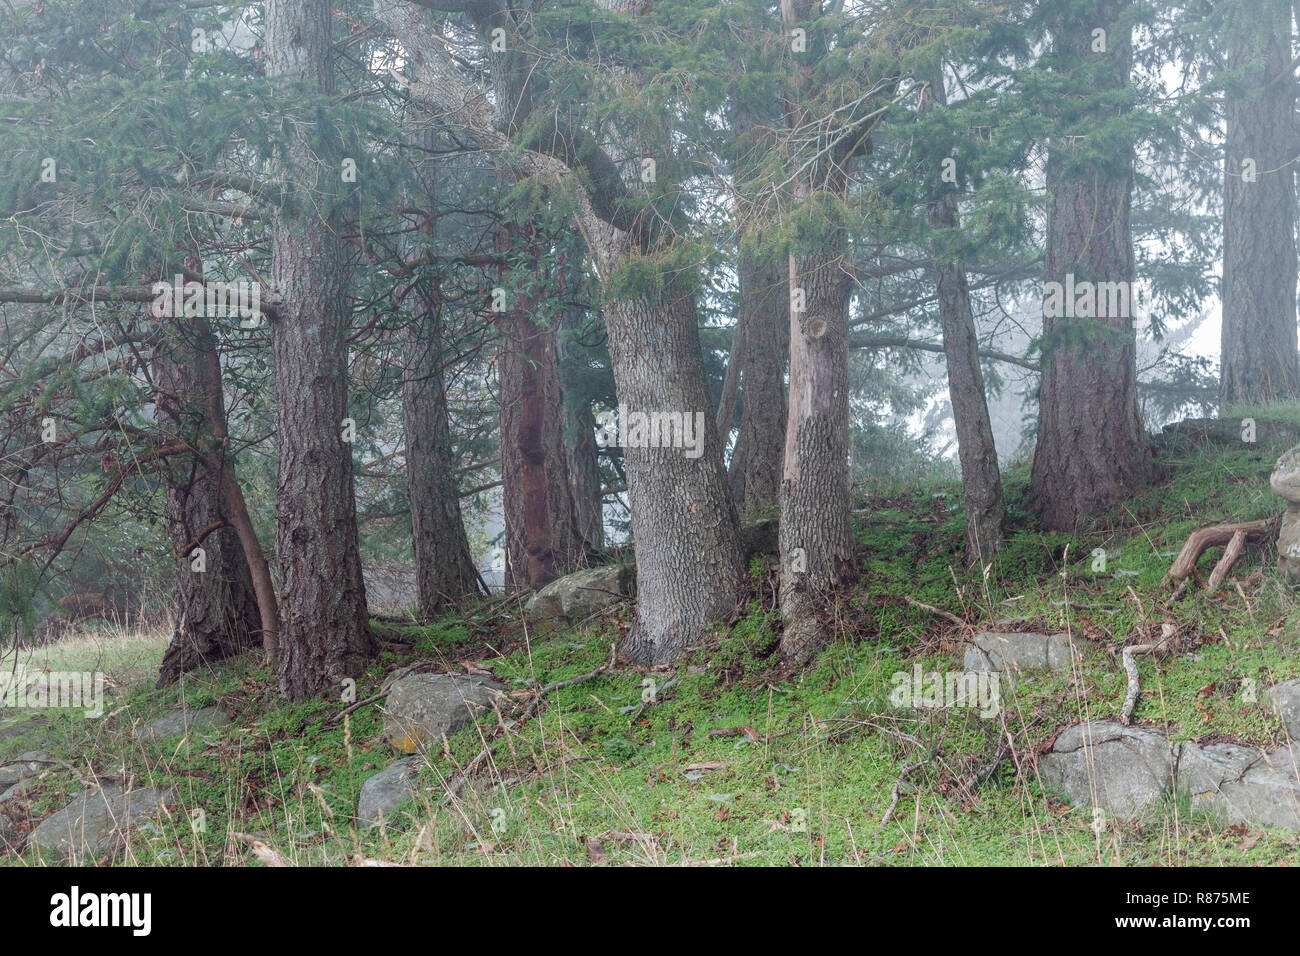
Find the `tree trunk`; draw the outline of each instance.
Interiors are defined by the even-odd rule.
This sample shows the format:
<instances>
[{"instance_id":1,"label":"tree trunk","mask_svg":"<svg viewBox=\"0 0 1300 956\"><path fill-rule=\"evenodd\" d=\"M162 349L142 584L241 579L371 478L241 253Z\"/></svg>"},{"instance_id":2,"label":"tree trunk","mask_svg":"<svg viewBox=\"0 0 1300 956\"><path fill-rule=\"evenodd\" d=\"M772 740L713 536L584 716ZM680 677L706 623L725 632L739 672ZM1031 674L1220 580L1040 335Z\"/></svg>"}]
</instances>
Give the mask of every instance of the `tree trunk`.
<instances>
[{"instance_id":1,"label":"tree trunk","mask_svg":"<svg viewBox=\"0 0 1300 956\"><path fill-rule=\"evenodd\" d=\"M1046 280L1060 285L1045 288L1039 427L1031 481L1031 507L1048 529L1073 531L1083 520L1104 513L1152 479L1153 467L1150 446L1138 411L1136 383L1136 344L1131 312L1134 261L1129 219L1132 181L1132 150L1117 150L1059 140L1050 149L1047 173L1048 206ZM1131 41L1113 26L1129 5L1128 0L1100 0L1054 30L1055 54L1065 70L1090 58L1103 57L1108 68L1103 79L1089 73L1089 82L1099 84L1091 93L1125 89L1129 82ZM1071 291L1084 289L1081 283L1119 283L1117 294L1096 294L1091 308L1082 293L1071 303ZM1108 53L1091 53L1092 29L1099 23L1109 28Z\"/></svg>"},{"instance_id":2,"label":"tree trunk","mask_svg":"<svg viewBox=\"0 0 1300 956\"><path fill-rule=\"evenodd\" d=\"M165 473L167 481L166 515L177 566L177 613L174 634L161 662L157 687L175 682L182 674L238 654L257 645L260 626L259 609L248 564L236 532L228 525L204 534L214 525L224 522L221 465L233 468L233 463L214 462L203 450L213 445L215 436L225 436L224 408L219 369L214 383L205 356L217 362L212 335L205 318L180 319L177 340L154 353L155 414L167 444L183 442L195 452L169 460ZM196 547L202 550L203 571L192 570Z\"/></svg>"},{"instance_id":3,"label":"tree trunk","mask_svg":"<svg viewBox=\"0 0 1300 956\"><path fill-rule=\"evenodd\" d=\"M1003 541L1006 516L1000 473L978 352L978 338L971 304L966 272L961 262L953 260L935 248L935 274L942 333L963 484L963 502L966 514L966 551L969 564L985 564L992 560ZM958 199L953 191L946 191L936 199L930 215L931 225L954 234L959 229ZM936 70L931 86L933 105L941 107L947 104L942 70Z\"/></svg>"},{"instance_id":4,"label":"tree trunk","mask_svg":"<svg viewBox=\"0 0 1300 956\"><path fill-rule=\"evenodd\" d=\"M749 514L770 509L777 504L781 480L786 424L785 372L789 338L789 293L786 272L775 259L761 259L742 249L738 261L740 299L737 336L743 331L741 367L741 420L728 476L739 511Z\"/></svg>"},{"instance_id":5,"label":"tree trunk","mask_svg":"<svg viewBox=\"0 0 1300 956\"><path fill-rule=\"evenodd\" d=\"M587 551L597 551L604 547L604 525L602 491L596 445L594 437L596 422L589 406L578 406L566 399L565 406L565 434L568 478L578 532Z\"/></svg>"},{"instance_id":6,"label":"tree trunk","mask_svg":"<svg viewBox=\"0 0 1300 956\"><path fill-rule=\"evenodd\" d=\"M802 664L829 641L825 615L833 591L853 577L853 540L850 517L848 357L848 312L853 284L847 237L836 206L847 195L847 165L868 140L865 130L851 145L827 146L822 124L807 103L815 64L801 61L790 73L786 120L793 139L812 139L817 149L794 186L795 215L816 225L798 230L789 260L790 311L789 394L780 498L780 602L785 623L780 648L785 660ZM821 0L782 0L779 13L786 29L821 14Z\"/></svg>"},{"instance_id":7,"label":"tree trunk","mask_svg":"<svg viewBox=\"0 0 1300 956\"><path fill-rule=\"evenodd\" d=\"M501 461L506 548L506 585L511 588L538 588L579 566L584 554L570 495L564 439L564 415L554 331L530 317L539 309L538 297L518 289L507 289L507 311L496 320L501 339L498 363ZM503 228L498 232L498 251L509 250L512 238L523 239L522 231ZM538 288L546 288L546 277L539 276ZM534 253L531 261L541 266L541 258Z\"/></svg>"},{"instance_id":8,"label":"tree trunk","mask_svg":"<svg viewBox=\"0 0 1300 956\"><path fill-rule=\"evenodd\" d=\"M1228 70L1243 75L1225 90L1226 156L1223 226L1223 304L1220 406L1236 403L1266 403L1293 398L1300 390L1300 361L1297 356L1297 254L1295 240L1296 89L1291 60L1291 3L1286 0L1266 0L1243 8L1230 25Z\"/></svg>"},{"instance_id":9,"label":"tree trunk","mask_svg":"<svg viewBox=\"0 0 1300 956\"><path fill-rule=\"evenodd\" d=\"M683 447L625 447L624 455L637 573L637 618L624 648L634 660L655 664L670 662L701 641L710 625L734 611L740 576L741 552L736 511L728 489L711 403L704 382L694 304L689 294L656 300L621 298L612 300L605 309L610 351L620 408L627 413L683 413L703 431L701 454L693 458Z\"/></svg>"},{"instance_id":10,"label":"tree trunk","mask_svg":"<svg viewBox=\"0 0 1300 956\"><path fill-rule=\"evenodd\" d=\"M479 593L479 577L465 532L455 477L448 410L441 368L443 335L440 298L436 292L424 298L420 314L407 331L407 364L403 370L402 385L408 488L417 588L417 610L422 617L431 618L448 604Z\"/></svg>"},{"instance_id":11,"label":"tree trunk","mask_svg":"<svg viewBox=\"0 0 1300 956\"><path fill-rule=\"evenodd\" d=\"M339 212L318 212L324 190L327 203L340 167L316 163L308 131L286 116L279 159L290 185L292 208L278 207L274 213L272 284L279 300L272 324L279 450L277 485L277 548L281 579L279 683L290 700L339 693L343 679L360 677L373 651L359 551L350 445L342 439L347 413L347 335L350 313L347 297L349 264ZM300 92L331 93L333 88L329 4L323 0L269 0L266 17L267 75L281 85L286 101Z\"/></svg>"},{"instance_id":12,"label":"tree trunk","mask_svg":"<svg viewBox=\"0 0 1300 956\"><path fill-rule=\"evenodd\" d=\"M827 642L828 635L822 619L831 591L853 578L853 540L850 518L848 444L849 428L847 323L851 283L848 264L835 238L818 252L790 258L790 285L796 296L801 289L807 308L790 311L790 392L780 502L781 607L786 622L780 645L783 658L802 663Z\"/></svg>"}]
</instances>

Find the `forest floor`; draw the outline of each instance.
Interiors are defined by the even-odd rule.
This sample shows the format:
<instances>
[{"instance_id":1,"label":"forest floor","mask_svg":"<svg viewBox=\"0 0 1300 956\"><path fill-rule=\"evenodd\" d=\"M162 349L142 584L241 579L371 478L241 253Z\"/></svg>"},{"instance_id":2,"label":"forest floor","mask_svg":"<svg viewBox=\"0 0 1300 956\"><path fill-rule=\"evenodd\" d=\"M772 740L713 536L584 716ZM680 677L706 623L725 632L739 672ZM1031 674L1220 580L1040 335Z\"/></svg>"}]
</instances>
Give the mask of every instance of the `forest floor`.
<instances>
[{"instance_id":1,"label":"forest floor","mask_svg":"<svg viewBox=\"0 0 1300 956\"><path fill-rule=\"evenodd\" d=\"M1134 722L1167 728L1175 740L1229 740L1265 748L1285 741L1285 727L1248 690L1300 675L1300 600L1276 575L1274 545L1249 549L1218 594L1196 586L1174 604L1164 575L1189 533L1202 525L1279 516L1285 503L1271 494L1267 480L1282 446L1166 446L1158 484L1080 535L1042 533L1026 514L1027 467L1005 476L1013 535L987 575L960 566L963 519L957 485L933 484L858 503L862 576L837 610L835 643L806 671L790 674L776 662L775 564L759 557L749 569L747 602L710 645L675 667L647 674L622 661L612 670L549 694L537 717L519 722L458 798L447 802L447 785L495 733L496 715L420 758L417 792L384 829L358 830L354 817L361 784L397 757L379 737L382 715L372 703L335 722L339 702L283 703L253 656L161 691L151 685L166 635L77 640L30 652L27 668L104 670L113 692L101 719L58 710L33 731L0 741L0 761L39 748L68 764L51 764L27 794L5 806L25 833L95 776L168 787L177 801L170 814L133 832L125 862L158 865L385 861L422 864L1113 864L1275 864L1300 862L1300 834L1221 825L1173 796L1133 821L1096 823L1090 807L1072 806L1044 788L1034 768L1037 748L1070 721L1118 717L1127 688L1119 650L1169 623L1177 629L1176 653L1139 659L1143 689ZM453 674L484 668L514 690L541 686L598 669L629 622L629 606L579 626L544 632L526 625L519 607L497 600L425 626L375 623L387 649L357 686L357 700L375 694L389 672L414 663ZM967 637L1008 620L1010 629L1069 633L1081 652L1071 671L1017 680L994 720L972 708L912 709L890 703L897 672L960 672ZM137 741L133 730L169 710L218 704L234 723L158 747ZM40 864L35 851L0 853L6 865ZM1218 557L1215 549L1197 567L1202 582ZM653 700L642 700L647 676L655 681Z\"/></svg>"}]
</instances>

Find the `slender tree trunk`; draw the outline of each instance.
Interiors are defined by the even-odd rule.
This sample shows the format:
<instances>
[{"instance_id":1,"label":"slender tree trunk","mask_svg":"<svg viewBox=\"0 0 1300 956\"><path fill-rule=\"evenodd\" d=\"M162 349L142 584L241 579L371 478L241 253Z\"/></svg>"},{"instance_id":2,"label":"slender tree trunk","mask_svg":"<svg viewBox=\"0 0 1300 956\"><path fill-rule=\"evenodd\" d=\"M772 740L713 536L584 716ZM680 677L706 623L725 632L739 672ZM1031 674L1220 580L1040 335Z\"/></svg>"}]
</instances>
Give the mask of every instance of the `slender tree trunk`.
<instances>
[{"instance_id":1,"label":"slender tree trunk","mask_svg":"<svg viewBox=\"0 0 1300 956\"><path fill-rule=\"evenodd\" d=\"M1000 473L978 353L978 337L971 305L966 272L961 262L946 256L941 248L935 248L935 273L942 333L963 484L963 502L966 513L966 551L969 564L990 562L1003 542L1006 514ZM930 215L931 225L954 234L960 226L956 194L946 190L937 198ZM940 108L947 105L943 72L937 69L931 84L932 103Z\"/></svg>"},{"instance_id":2,"label":"slender tree trunk","mask_svg":"<svg viewBox=\"0 0 1300 956\"><path fill-rule=\"evenodd\" d=\"M326 201L341 167L318 165L308 131L286 116L279 159L291 184L291 209L280 206L274 214L272 283L279 301L272 323L279 450L277 486L277 549L281 579L279 680L282 691L292 700L340 692L343 680L361 675L373 651L359 551L350 445L342 439L347 413L347 336L350 314L346 293L350 259L343 241L340 214L318 210L323 199L311 187L324 187ZM333 90L330 7L326 0L268 0L266 17L267 75L281 85L286 100L298 92L329 93Z\"/></svg>"},{"instance_id":3,"label":"slender tree trunk","mask_svg":"<svg viewBox=\"0 0 1300 956\"><path fill-rule=\"evenodd\" d=\"M1226 154L1223 226L1224 239L1221 404L1274 402L1295 397L1300 390L1300 362L1297 355L1297 254L1295 242L1295 163L1298 153L1295 113L1296 88L1291 58L1292 13L1290 0L1265 0L1241 6L1230 24L1228 71L1245 74L1225 90Z\"/></svg>"},{"instance_id":4,"label":"slender tree trunk","mask_svg":"<svg viewBox=\"0 0 1300 956\"><path fill-rule=\"evenodd\" d=\"M701 641L711 625L734 610L739 584L741 556L736 510L728 489L711 403L704 382L694 304L689 295L682 293L660 301L614 299L605 309L610 351L620 407L630 413L683 413L704 430L702 452L694 458L682 447L625 447L624 454L633 537L637 556L637 619L626 643L627 654L637 660L654 664L670 662Z\"/></svg>"},{"instance_id":5,"label":"slender tree trunk","mask_svg":"<svg viewBox=\"0 0 1300 956\"><path fill-rule=\"evenodd\" d=\"M167 443L183 442L196 450L191 454L171 459L167 468L167 515L170 537L177 564L177 611L175 632L161 662L158 687L172 683L183 674L256 647L260 618L252 578L238 537L226 521L222 505L222 462L215 462L202 450L213 445L214 436L224 436L225 426L219 367L214 382L205 361L206 353L217 360L206 318L177 319L181 326L175 340L154 353L155 413ZM226 525L210 532L216 524Z\"/></svg>"},{"instance_id":6,"label":"slender tree trunk","mask_svg":"<svg viewBox=\"0 0 1300 956\"><path fill-rule=\"evenodd\" d=\"M789 290L786 272L775 259L761 259L742 249L738 261L740 293L738 327L743 328L741 419L729 473L732 491L741 513L750 514L773 508L778 503L786 429L785 372L789 348Z\"/></svg>"},{"instance_id":7,"label":"slender tree trunk","mask_svg":"<svg viewBox=\"0 0 1300 956\"><path fill-rule=\"evenodd\" d=\"M564 439L564 414L554 332L548 327L532 320L539 304L537 296L518 289L507 291L508 310L496 320L501 339L498 364L503 491L506 546L506 583L513 588L537 588L579 566L584 554L570 495ZM503 228L498 235L498 249L510 249L510 230ZM545 287L547 277L539 277L539 287ZM532 259L540 268L541 258L535 254Z\"/></svg>"},{"instance_id":8,"label":"slender tree trunk","mask_svg":"<svg viewBox=\"0 0 1300 956\"><path fill-rule=\"evenodd\" d=\"M417 606L420 616L431 618L447 605L479 593L479 576L465 532L456 482L448 410L441 368L443 335L440 298L436 292L423 298L423 307L407 332L407 357L402 386L408 486L417 587Z\"/></svg>"},{"instance_id":9,"label":"slender tree trunk","mask_svg":"<svg viewBox=\"0 0 1300 956\"><path fill-rule=\"evenodd\" d=\"M828 633L823 616L832 591L853 577L853 540L850 518L848 446L849 438L847 314L851 288L847 259L831 242L829 248L802 257L790 256L790 283L796 297L801 289L807 308L791 311L790 354L790 391L780 503L781 604L785 622L780 648L785 659L803 663L827 642Z\"/></svg>"},{"instance_id":10,"label":"slender tree trunk","mask_svg":"<svg viewBox=\"0 0 1300 956\"><path fill-rule=\"evenodd\" d=\"M852 282L847 236L834 206L847 194L846 167L853 153L824 144L826 131L805 102L814 65L799 62L790 74L786 121L794 137L805 137L815 131L819 157L811 160L795 186L796 215L820 221L815 230L801 230L789 259L790 310L789 393L780 502L781 607L786 624L780 641L783 658L802 664L829 641L825 617L833 590L850 580L854 573L849 484L848 315ZM822 10L820 0L783 0L779 9L786 29Z\"/></svg>"},{"instance_id":11,"label":"slender tree trunk","mask_svg":"<svg viewBox=\"0 0 1300 956\"><path fill-rule=\"evenodd\" d=\"M597 551L604 547L604 526L602 492L595 437L596 422L589 405L579 406L565 399L565 438L568 476L575 517L584 548L588 551Z\"/></svg>"},{"instance_id":12,"label":"slender tree trunk","mask_svg":"<svg viewBox=\"0 0 1300 956\"><path fill-rule=\"evenodd\" d=\"M1104 513L1152 479L1152 452L1137 408L1135 332L1130 312L1134 261L1129 219L1132 182L1132 154L1107 147L1108 155L1081 159L1076 150L1090 148L1057 141L1050 149L1047 174L1048 208L1046 278L1064 292L1057 301L1076 315L1051 316L1054 291L1046 288L1039 427L1031 481L1031 507L1047 528L1073 531L1083 520ZM1113 26L1129 5L1129 0L1098 0L1053 31L1056 56L1064 69L1100 56L1109 67L1104 78L1088 75L1102 89L1120 91L1128 87L1131 56L1130 39ZM1092 308L1069 301L1069 290L1083 283L1117 283L1128 295L1095 294ZM1108 29L1109 47L1105 54L1091 52L1092 30L1100 23Z\"/></svg>"}]
</instances>

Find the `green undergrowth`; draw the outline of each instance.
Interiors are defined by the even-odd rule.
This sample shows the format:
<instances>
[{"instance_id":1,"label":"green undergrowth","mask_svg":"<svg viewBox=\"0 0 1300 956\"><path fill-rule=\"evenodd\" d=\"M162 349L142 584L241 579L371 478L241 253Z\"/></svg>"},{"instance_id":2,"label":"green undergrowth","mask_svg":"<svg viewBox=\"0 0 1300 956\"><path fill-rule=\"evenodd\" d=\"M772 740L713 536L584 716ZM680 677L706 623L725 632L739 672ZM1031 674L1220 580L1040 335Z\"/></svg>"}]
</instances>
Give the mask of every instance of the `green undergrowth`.
<instances>
[{"instance_id":1,"label":"green undergrowth","mask_svg":"<svg viewBox=\"0 0 1300 956\"><path fill-rule=\"evenodd\" d=\"M855 517L862 558L859 577L833 610L835 641L809 668L795 673L779 665L772 561L758 558L749 568L747 601L711 644L673 667L645 671L620 658L613 670L549 693L538 715L498 731L496 714L419 756L416 794L383 829L358 830L353 815L362 783L396 758L382 738L380 709L369 703L338 721L342 700L289 705L275 697L269 673L250 662L237 663L159 691L145 680L119 685L101 720L54 712L30 732L0 741L0 758L40 747L58 760L19 805L27 829L95 776L170 788L176 800L172 815L135 831L127 861L146 865L255 863L254 840L290 863L618 864L1225 864L1297 862L1297 834L1224 827L1172 798L1134 821L1095 826L1091 808L1071 805L1043 788L1033 765L1038 748L1072 720L1117 718L1126 689L1119 653L1125 644L1164 640L1160 653L1141 658L1142 695L1134 720L1167 728L1178 740L1229 740L1264 749L1285 741L1285 729L1259 700L1265 686L1300 674L1300 604L1276 575L1271 545L1251 546L1217 594L1197 584L1172 603L1166 572L1190 532L1207 524L1275 517L1283 508L1267 485L1277 447L1166 447L1156 484L1103 519L1076 534L1043 533L1027 514L1028 470L1016 467L1006 475L1010 538L991 567L966 569L961 562L963 520L958 486L938 483L858 502ZM357 701L375 694L393 669L410 665L453 673L489 670L515 694L515 717L530 690L586 674L604 665L629 622L627 608L579 627L544 630L525 626L518 606L498 599L429 624L375 622L383 653L356 686ZM1009 688L1000 714L985 718L976 708L914 709L890 702L898 674L960 671L968 635L988 627L1071 634L1078 660L1068 673L1027 677ZM146 745L134 737L136 727L177 707L221 706L233 723L209 735ZM498 748L462 789L451 785L489 741ZM0 856L9 865L42 862L30 852ZM1203 582L1219 555L1213 548L1197 566Z\"/></svg>"}]
</instances>

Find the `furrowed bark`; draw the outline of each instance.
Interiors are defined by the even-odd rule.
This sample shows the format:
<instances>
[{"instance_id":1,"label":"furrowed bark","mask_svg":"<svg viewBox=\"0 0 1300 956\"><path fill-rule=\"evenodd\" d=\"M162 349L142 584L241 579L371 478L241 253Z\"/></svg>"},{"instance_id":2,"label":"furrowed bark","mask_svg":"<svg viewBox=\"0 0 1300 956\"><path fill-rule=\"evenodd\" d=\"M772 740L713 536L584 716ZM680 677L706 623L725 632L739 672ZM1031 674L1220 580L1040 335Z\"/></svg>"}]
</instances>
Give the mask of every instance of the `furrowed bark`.
<instances>
[{"instance_id":1,"label":"furrowed bark","mask_svg":"<svg viewBox=\"0 0 1300 956\"><path fill-rule=\"evenodd\" d=\"M1002 485L979 357L977 333L972 309L966 271L962 263L945 256L936 248L934 268L945 355L963 485L963 503L966 514L966 548L968 564L984 564L992 560L1004 539L1006 515ZM948 190L937 198L929 216L932 225L942 230L957 230L960 225L956 195ZM947 106L943 72L937 69L930 88L934 106Z\"/></svg>"},{"instance_id":2,"label":"furrowed bark","mask_svg":"<svg viewBox=\"0 0 1300 956\"><path fill-rule=\"evenodd\" d=\"M1131 313L1134 258L1129 219L1132 183L1132 151L1080 160L1069 143L1058 141L1050 149L1047 174L1048 214L1045 278L1069 288L1070 282L1119 283L1130 292L1115 302L1097 294L1094 317L1045 317L1039 424L1031 481L1031 508L1049 530L1069 530L1115 506L1152 479L1152 454L1137 406L1136 341ZM1098 0L1054 28L1054 43L1063 68L1069 70L1091 58L1105 57L1105 75L1093 79L1105 89L1120 91L1129 87L1131 41L1113 26L1126 11L1130 0ZM1091 28L1099 23L1109 28L1109 53L1091 53ZM1116 307L1128 299L1129 310Z\"/></svg>"},{"instance_id":3,"label":"furrowed bark","mask_svg":"<svg viewBox=\"0 0 1300 956\"><path fill-rule=\"evenodd\" d=\"M154 380L158 387L154 411L166 443L182 442L195 449L193 453L170 457L163 472L167 482L166 514L177 567L177 610L175 631L161 662L157 686L172 684L183 674L236 655L256 645L261 619L249 566L236 533L229 525L210 532L193 546L207 528L227 521L223 504L223 481L228 480L222 469L234 465L219 459L220 443L225 434L224 405L212 334L204 317L180 318L174 339L153 353ZM200 573L191 567L199 547L204 568ZM203 450L216 445L218 454L209 455Z\"/></svg>"},{"instance_id":4,"label":"furrowed bark","mask_svg":"<svg viewBox=\"0 0 1300 956\"><path fill-rule=\"evenodd\" d=\"M407 363L403 370L402 388L409 504L412 523L412 543L415 557L418 613L423 617L432 618L447 605L479 593L479 577L465 531L456 482L447 404L441 368L443 336L440 299L436 291L422 297L421 311L407 331Z\"/></svg>"},{"instance_id":5,"label":"furrowed bark","mask_svg":"<svg viewBox=\"0 0 1300 956\"><path fill-rule=\"evenodd\" d=\"M277 551L281 578L279 684L291 701L339 691L343 679L361 676L373 650L359 550L350 446L342 440L343 421L347 416L347 335L350 313L346 290L351 258L341 237L342 221L337 209L317 211L322 199L310 189L324 177L339 176L338 168L320 168L306 130L291 117L285 117L285 142L276 159L291 180L291 209L279 206L273 218L272 283L280 303L272 322L279 448L277 484ZM266 74L289 93L298 89L317 94L333 92L330 7L326 0L269 0L266 13Z\"/></svg>"},{"instance_id":6,"label":"furrowed bark","mask_svg":"<svg viewBox=\"0 0 1300 956\"><path fill-rule=\"evenodd\" d=\"M1224 95L1226 126L1223 225L1223 303L1220 403L1268 403L1293 398L1300 390L1300 360L1297 355L1297 252L1295 242L1295 163L1298 153L1296 121L1296 85L1291 57L1292 15L1290 0L1265 0L1248 6L1240 5L1229 26L1228 70L1244 76L1229 83Z\"/></svg>"}]
</instances>

